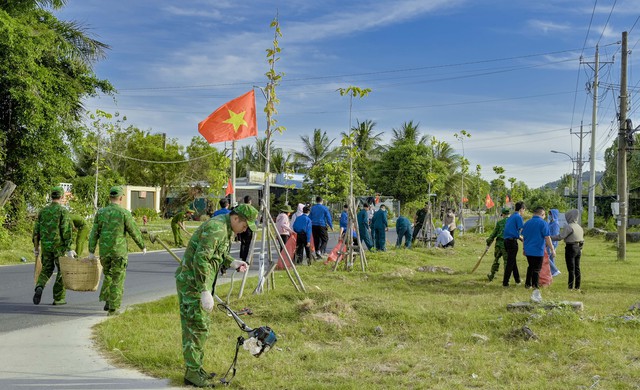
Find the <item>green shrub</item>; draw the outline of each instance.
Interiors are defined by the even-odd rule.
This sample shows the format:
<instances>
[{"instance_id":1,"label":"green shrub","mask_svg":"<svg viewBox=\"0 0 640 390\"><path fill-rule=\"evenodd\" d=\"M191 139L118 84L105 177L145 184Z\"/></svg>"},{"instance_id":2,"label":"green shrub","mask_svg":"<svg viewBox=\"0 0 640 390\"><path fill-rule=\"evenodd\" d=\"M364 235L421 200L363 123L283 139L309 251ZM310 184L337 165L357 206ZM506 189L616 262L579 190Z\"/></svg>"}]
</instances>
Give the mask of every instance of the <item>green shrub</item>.
<instances>
[{"instance_id":1,"label":"green shrub","mask_svg":"<svg viewBox=\"0 0 640 390\"><path fill-rule=\"evenodd\" d=\"M158 213L154 210L150 208L138 208L133 211L132 214L135 218L141 219L143 216L147 216L148 220L151 221L158 219Z\"/></svg>"}]
</instances>

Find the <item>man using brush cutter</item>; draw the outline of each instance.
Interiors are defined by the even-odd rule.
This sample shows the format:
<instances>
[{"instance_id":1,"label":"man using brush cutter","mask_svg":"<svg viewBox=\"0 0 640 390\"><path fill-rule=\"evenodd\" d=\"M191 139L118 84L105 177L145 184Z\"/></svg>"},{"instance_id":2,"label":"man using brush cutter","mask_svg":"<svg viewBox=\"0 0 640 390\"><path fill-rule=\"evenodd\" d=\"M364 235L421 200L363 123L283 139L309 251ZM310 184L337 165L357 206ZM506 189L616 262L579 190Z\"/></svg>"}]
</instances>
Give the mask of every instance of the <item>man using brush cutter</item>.
<instances>
[{"instance_id":1,"label":"man using brush cutter","mask_svg":"<svg viewBox=\"0 0 640 390\"><path fill-rule=\"evenodd\" d=\"M208 314L214 309L214 300L213 295L218 273L221 266L229 266L241 272L245 272L249 266L243 261L235 260L229 255L232 233L239 234L247 230L256 231L255 221L259 211L249 204L242 204L234 208L229 214L217 216L202 224L193 234L188 244L181 263L175 274L180 310L182 333L182 349L186 367L184 379L184 384L199 387L214 387L213 376L203 369L204 353L203 349L207 339L210 319Z\"/></svg>"}]
</instances>

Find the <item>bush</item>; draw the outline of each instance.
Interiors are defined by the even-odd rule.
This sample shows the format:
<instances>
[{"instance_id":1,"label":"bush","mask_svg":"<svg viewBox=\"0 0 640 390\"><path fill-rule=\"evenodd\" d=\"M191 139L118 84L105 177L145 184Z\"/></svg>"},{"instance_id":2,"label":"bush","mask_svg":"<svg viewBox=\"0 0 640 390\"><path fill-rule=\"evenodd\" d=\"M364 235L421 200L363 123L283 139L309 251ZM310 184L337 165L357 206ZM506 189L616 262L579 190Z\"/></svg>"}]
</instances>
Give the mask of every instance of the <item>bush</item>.
<instances>
[{"instance_id":1,"label":"bush","mask_svg":"<svg viewBox=\"0 0 640 390\"><path fill-rule=\"evenodd\" d=\"M155 210L148 208L138 208L133 211L132 214L135 218L142 218L143 216L147 216L148 220L151 221L155 220L158 218L158 214Z\"/></svg>"}]
</instances>

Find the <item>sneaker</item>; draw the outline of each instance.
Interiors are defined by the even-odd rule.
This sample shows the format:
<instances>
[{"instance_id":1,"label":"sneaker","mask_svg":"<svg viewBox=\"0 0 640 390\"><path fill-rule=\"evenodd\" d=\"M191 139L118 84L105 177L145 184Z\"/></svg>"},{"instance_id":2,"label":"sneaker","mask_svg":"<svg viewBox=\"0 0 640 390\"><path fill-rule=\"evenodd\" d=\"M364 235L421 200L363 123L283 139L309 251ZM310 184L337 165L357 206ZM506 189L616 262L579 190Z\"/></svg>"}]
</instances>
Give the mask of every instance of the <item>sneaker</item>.
<instances>
[{"instance_id":1,"label":"sneaker","mask_svg":"<svg viewBox=\"0 0 640 390\"><path fill-rule=\"evenodd\" d=\"M110 309L107 314L107 316L117 316L121 314L121 311L119 310L114 309L112 310Z\"/></svg>"},{"instance_id":2,"label":"sneaker","mask_svg":"<svg viewBox=\"0 0 640 390\"><path fill-rule=\"evenodd\" d=\"M555 277L561 274L561 273L559 270L557 271L551 275L553 276L551 277Z\"/></svg>"},{"instance_id":3,"label":"sneaker","mask_svg":"<svg viewBox=\"0 0 640 390\"><path fill-rule=\"evenodd\" d=\"M108 312L110 310L109 305L109 304L110 303L106 302L103 308L103 310Z\"/></svg>"},{"instance_id":4,"label":"sneaker","mask_svg":"<svg viewBox=\"0 0 640 390\"><path fill-rule=\"evenodd\" d=\"M37 287L36 287L34 296L33 297L33 302L36 306L37 305L40 303L43 289L43 287L39 286Z\"/></svg>"},{"instance_id":5,"label":"sneaker","mask_svg":"<svg viewBox=\"0 0 640 390\"><path fill-rule=\"evenodd\" d=\"M66 305L67 303L65 299L60 299L62 300L54 300L53 305Z\"/></svg>"},{"instance_id":6,"label":"sneaker","mask_svg":"<svg viewBox=\"0 0 640 390\"><path fill-rule=\"evenodd\" d=\"M532 294L531 297L531 301L532 301L536 303L540 303L542 302L542 298L541 293L539 289L535 289Z\"/></svg>"}]
</instances>

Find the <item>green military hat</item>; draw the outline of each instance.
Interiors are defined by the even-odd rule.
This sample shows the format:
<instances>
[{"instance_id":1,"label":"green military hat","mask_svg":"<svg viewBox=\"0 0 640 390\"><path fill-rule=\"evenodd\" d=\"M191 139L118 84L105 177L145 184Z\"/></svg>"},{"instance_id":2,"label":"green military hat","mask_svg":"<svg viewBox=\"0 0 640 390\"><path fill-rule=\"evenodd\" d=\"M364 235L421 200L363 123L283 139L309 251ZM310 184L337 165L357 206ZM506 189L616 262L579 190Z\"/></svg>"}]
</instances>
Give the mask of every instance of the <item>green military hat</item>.
<instances>
[{"instance_id":1,"label":"green military hat","mask_svg":"<svg viewBox=\"0 0 640 390\"><path fill-rule=\"evenodd\" d=\"M50 196L54 199L58 199L62 197L64 194L64 190L62 186L53 186L50 192Z\"/></svg>"},{"instance_id":2,"label":"green military hat","mask_svg":"<svg viewBox=\"0 0 640 390\"><path fill-rule=\"evenodd\" d=\"M188 209L184 212L193 214L195 213L193 209Z\"/></svg>"},{"instance_id":3,"label":"green military hat","mask_svg":"<svg viewBox=\"0 0 640 390\"><path fill-rule=\"evenodd\" d=\"M510 212L511 211L507 208L502 208L501 213L501 215L508 215Z\"/></svg>"},{"instance_id":4,"label":"green military hat","mask_svg":"<svg viewBox=\"0 0 640 390\"><path fill-rule=\"evenodd\" d=\"M110 190L110 197L119 197L124 195L124 191L122 187L120 186L112 186Z\"/></svg>"},{"instance_id":5,"label":"green military hat","mask_svg":"<svg viewBox=\"0 0 640 390\"><path fill-rule=\"evenodd\" d=\"M283 212L288 213L292 213L294 210L288 205L286 205L282 207L280 211Z\"/></svg>"},{"instance_id":6,"label":"green military hat","mask_svg":"<svg viewBox=\"0 0 640 390\"><path fill-rule=\"evenodd\" d=\"M259 213L257 209L252 206L248 204L241 204L237 206L232 210L237 214L244 218L247 222L248 226L252 231L256 231L257 229L255 222L257 218Z\"/></svg>"}]
</instances>

